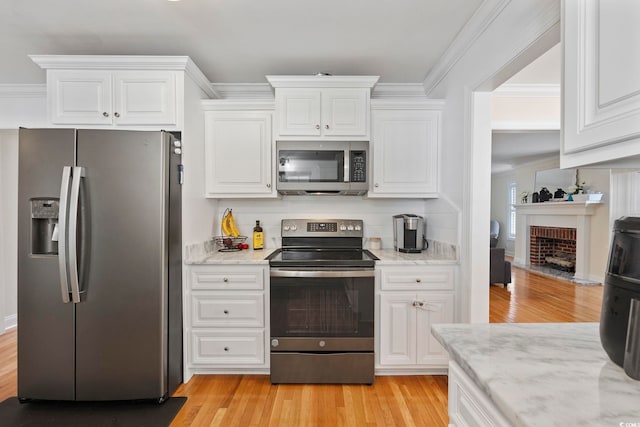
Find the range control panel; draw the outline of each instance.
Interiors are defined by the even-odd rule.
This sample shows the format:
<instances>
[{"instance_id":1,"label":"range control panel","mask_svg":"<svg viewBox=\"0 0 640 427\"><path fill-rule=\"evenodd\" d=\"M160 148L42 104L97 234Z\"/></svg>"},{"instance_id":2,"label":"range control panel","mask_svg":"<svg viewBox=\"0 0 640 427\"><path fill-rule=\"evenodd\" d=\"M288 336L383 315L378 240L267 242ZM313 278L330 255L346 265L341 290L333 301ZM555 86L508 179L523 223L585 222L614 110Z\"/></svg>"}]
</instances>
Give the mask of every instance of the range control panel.
<instances>
[{"instance_id":1,"label":"range control panel","mask_svg":"<svg viewBox=\"0 0 640 427\"><path fill-rule=\"evenodd\" d=\"M281 226L281 237L363 237L363 220L345 219L283 219Z\"/></svg>"}]
</instances>

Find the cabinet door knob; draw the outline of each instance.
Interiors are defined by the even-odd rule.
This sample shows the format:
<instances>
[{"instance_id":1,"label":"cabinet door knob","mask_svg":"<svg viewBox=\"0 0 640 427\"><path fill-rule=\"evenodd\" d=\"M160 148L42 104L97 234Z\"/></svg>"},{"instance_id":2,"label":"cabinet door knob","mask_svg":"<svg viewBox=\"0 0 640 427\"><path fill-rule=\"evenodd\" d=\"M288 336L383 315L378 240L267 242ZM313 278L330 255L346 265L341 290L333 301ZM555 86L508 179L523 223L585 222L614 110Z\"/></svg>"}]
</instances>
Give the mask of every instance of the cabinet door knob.
<instances>
[{"instance_id":1,"label":"cabinet door knob","mask_svg":"<svg viewBox=\"0 0 640 427\"><path fill-rule=\"evenodd\" d=\"M109 117L109 113L105 112L103 112L103 116L105 117Z\"/></svg>"},{"instance_id":2,"label":"cabinet door knob","mask_svg":"<svg viewBox=\"0 0 640 427\"><path fill-rule=\"evenodd\" d=\"M376 187L379 187L379 185L380 184L376 183L375 182L374 187L378 188Z\"/></svg>"},{"instance_id":3,"label":"cabinet door knob","mask_svg":"<svg viewBox=\"0 0 640 427\"><path fill-rule=\"evenodd\" d=\"M326 124L325 127L325 129L329 130L328 129L330 128L328 124Z\"/></svg>"},{"instance_id":4,"label":"cabinet door knob","mask_svg":"<svg viewBox=\"0 0 640 427\"><path fill-rule=\"evenodd\" d=\"M419 278L418 277L415 281L418 283L421 283L421 279Z\"/></svg>"},{"instance_id":5,"label":"cabinet door knob","mask_svg":"<svg viewBox=\"0 0 640 427\"><path fill-rule=\"evenodd\" d=\"M316 124L315 127L316 129L320 129L320 125L318 124Z\"/></svg>"},{"instance_id":6,"label":"cabinet door knob","mask_svg":"<svg viewBox=\"0 0 640 427\"><path fill-rule=\"evenodd\" d=\"M229 280L228 278L224 277L223 280L223 282L227 283Z\"/></svg>"},{"instance_id":7,"label":"cabinet door knob","mask_svg":"<svg viewBox=\"0 0 640 427\"><path fill-rule=\"evenodd\" d=\"M228 310L224 310L223 312L225 315L229 314L229 311Z\"/></svg>"},{"instance_id":8,"label":"cabinet door knob","mask_svg":"<svg viewBox=\"0 0 640 427\"><path fill-rule=\"evenodd\" d=\"M120 114L117 112L115 112L114 115L116 118L120 117Z\"/></svg>"},{"instance_id":9,"label":"cabinet door knob","mask_svg":"<svg viewBox=\"0 0 640 427\"><path fill-rule=\"evenodd\" d=\"M266 184L267 189L268 188L271 188L271 184Z\"/></svg>"},{"instance_id":10,"label":"cabinet door knob","mask_svg":"<svg viewBox=\"0 0 640 427\"><path fill-rule=\"evenodd\" d=\"M229 347L224 347L224 351L227 352L230 350Z\"/></svg>"}]
</instances>

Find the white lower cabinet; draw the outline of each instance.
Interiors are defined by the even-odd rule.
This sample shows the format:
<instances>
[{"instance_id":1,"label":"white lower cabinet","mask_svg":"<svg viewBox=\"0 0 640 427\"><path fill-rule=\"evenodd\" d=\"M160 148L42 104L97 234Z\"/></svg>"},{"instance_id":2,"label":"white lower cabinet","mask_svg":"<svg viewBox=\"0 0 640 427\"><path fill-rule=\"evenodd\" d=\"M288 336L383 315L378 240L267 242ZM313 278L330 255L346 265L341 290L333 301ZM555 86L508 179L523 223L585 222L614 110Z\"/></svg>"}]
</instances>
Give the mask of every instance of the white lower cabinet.
<instances>
[{"instance_id":1,"label":"white lower cabinet","mask_svg":"<svg viewBox=\"0 0 640 427\"><path fill-rule=\"evenodd\" d=\"M449 427L509 427L511 425L488 397L468 376L453 360L449 365L448 386L448 401L449 423Z\"/></svg>"},{"instance_id":2,"label":"white lower cabinet","mask_svg":"<svg viewBox=\"0 0 640 427\"><path fill-rule=\"evenodd\" d=\"M404 373L444 371L448 363L448 354L431 334L431 325L437 323L452 323L454 319L454 297L455 267L414 268L404 267L380 268L380 289L378 293L379 309L379 324L377 342L377 370L382 373L402 372Z\"/></svg>"},{"instance_id":3,"label":"white lower cabinet","mask_svg":"<svg viewBox=\"0 0 640 427\"><path fill-rule=\"evenodd\" d=\"M266 353L268 333L267 317L268 305L268 265L194 265L188 267L188 286L185 299L185 383L193 374L220 373L268 373L269 362Z\"/></svg>"}]
</instances>

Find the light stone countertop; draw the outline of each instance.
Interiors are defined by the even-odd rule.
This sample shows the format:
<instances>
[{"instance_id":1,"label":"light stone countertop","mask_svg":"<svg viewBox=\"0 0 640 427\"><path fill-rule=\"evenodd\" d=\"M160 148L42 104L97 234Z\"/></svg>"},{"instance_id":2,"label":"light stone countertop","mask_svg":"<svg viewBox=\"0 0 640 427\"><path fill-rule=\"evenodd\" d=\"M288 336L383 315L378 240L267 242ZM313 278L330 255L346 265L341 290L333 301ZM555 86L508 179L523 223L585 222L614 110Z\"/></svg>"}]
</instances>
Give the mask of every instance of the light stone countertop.
<instances>
[{"instance_id":1,"label":"light stone countertop","mask_svg":"<svg viewBox=\"0 0 640 427\"><path fill-rule=\"evenodd\" d=\"M376 261L376 265L386 265L390 266L395 265L424 265L441 264L450 265L459 263L457 259L453 258L451 254L438 254L428 250L420 253L405 253L396 251L392 249L383 249L379 250L373 249L368 250L381 260Z\"/></svg>"},{"instance_id":2,"label":"light stone countertop","mask_svg":"<svg viewBox=\"0 0 640 427\"><path fill-rule=\"evenodd\" d=\"M554 426L600 426L604 427L631 426L640 426L640 381L633 380L625 374L623 369L613 363L602 348L600 343L598 323L544 323L538 324L438 324L432 326L432 333L450 354L451 359L456 362L514 426L523 427Z\"/></svg>"},{"instance_id":3,"label":"light stone countertop","mask_svg":"<svg viewBox=\"0 0 640 427\"><path fill-rule=\"evenodd\" d=\"M228 264L263 264L268 265L268 261L264 259L272 253L275 249L267 249L259 250L247 249L238 251L222 252L218 251L212 241L206 241L198 244L187 245L185 253L185 264L190 265Z\"/></svg>"},{"instance_id":4,"label":"light stone countertop","mask_svg":"<svg viewBox=\"0 0 640 427\"><path fill-rule=\"evenodd\" d=\"M189 265L224 264L244 264L248 263L263 264L268 264L266 257L276 250L275 248L266 248L260 251L255 251L251 249L227 252L219 252L212 241L203 242L186 246L185 257L185 264ZM392 249L369 249L379 260L376 265L450 265L459 264L456 253L456 248L452 245L433 242L428 250L414 254L398 252Z\"/></svg>"}]
</instances>

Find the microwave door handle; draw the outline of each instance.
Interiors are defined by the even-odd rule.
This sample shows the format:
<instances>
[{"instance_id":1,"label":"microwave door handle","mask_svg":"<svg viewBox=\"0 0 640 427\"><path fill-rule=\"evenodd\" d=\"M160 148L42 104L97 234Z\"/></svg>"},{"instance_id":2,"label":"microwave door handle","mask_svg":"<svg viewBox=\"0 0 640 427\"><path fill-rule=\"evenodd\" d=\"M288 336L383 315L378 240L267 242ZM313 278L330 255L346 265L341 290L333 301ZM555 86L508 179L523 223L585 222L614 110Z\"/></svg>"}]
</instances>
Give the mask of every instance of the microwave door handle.
<instances>
[{"instance_id":1,"label":"microwave door handle","mask_svg":"<svg viewBox=\"0 0 640 427\"><path fill-rule=\"evenodd\" d=\"M344 182L350 182L350 150L345 148L344 153Z\"/></svg>"},{"instance_id":2,"label":"microwave door handle","mask_svg":"<svg viewBox=\"0 0 640 427\"><path fill-rule=\"evenodd\" d=\"M61 186L59 202L59 207L58 230L59 234L58 249L58 257L60 281L62 299L63 303L70 303L69 295L70 291L69 279L67 265L67 256L66 252L67 240L67 226L69 186L71 171L71 167L65 166L62 172Z\"/></svg>"}]
</instances>

